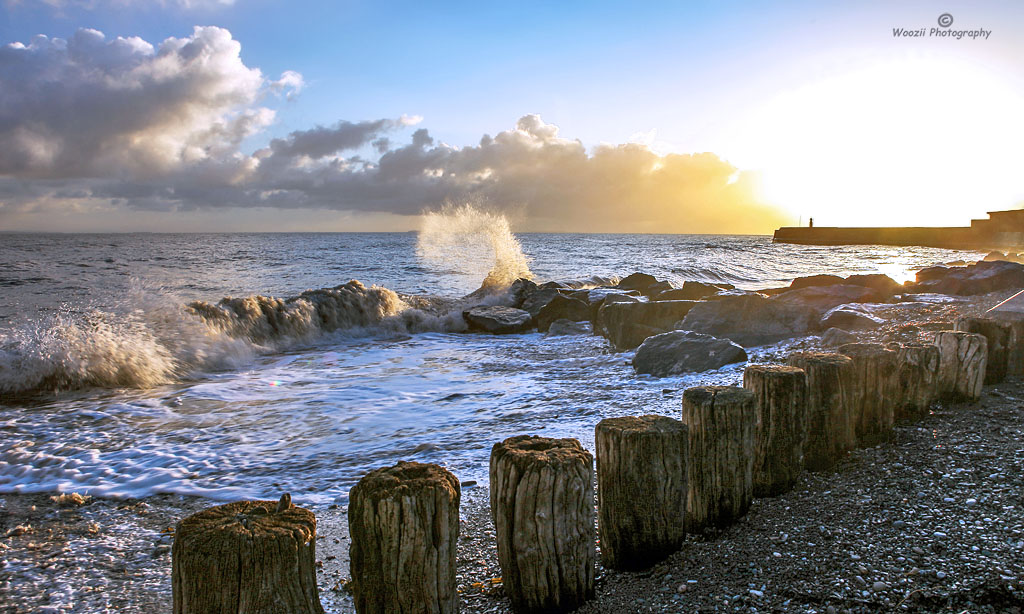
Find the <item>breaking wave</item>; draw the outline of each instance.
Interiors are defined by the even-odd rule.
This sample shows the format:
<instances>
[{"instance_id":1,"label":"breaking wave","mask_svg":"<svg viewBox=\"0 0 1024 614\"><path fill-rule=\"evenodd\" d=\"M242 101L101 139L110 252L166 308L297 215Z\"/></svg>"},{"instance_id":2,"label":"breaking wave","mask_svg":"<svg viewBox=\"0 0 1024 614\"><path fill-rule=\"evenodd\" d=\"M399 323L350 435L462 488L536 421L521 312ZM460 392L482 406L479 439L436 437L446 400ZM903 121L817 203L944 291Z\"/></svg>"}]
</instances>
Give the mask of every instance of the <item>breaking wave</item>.
<instances>
[{"instance_id":1,"label":"breaking wave","mask_svg":"<svg viewBox=\"0 0 1024 614\"><path fill-rule=\"evenodd\" d=\"M480 289L486 291L496 291L507 287L518 278L532 279L533 275L529 267L529 261L512 231L508 219L503 215L486 211L470 204L447 204L438 211L426 212L423 216L423 223L418 237L417 252L420 258L434 267L444 270L459 271L474 281L484 278Z\"/></svg>"}]
</instances>

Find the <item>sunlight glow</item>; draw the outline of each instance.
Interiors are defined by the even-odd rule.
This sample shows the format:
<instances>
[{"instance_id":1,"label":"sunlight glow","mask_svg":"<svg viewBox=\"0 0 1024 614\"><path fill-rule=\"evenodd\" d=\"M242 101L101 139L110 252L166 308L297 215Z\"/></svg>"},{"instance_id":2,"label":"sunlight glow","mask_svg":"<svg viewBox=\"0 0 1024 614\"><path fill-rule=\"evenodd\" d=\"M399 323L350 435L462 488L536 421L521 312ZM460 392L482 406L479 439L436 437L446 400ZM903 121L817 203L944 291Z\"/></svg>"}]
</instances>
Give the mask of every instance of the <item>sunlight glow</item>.
<instances>
[{"instance_id":1,"label":"sunlight glow","mask_svg":"<svg viewBox=\"0 0 1024 614\"><path fill-rule=\"evenodd\" d=\"M740 123L732 139L746 162L762 172L763 197L792 213L793 223L813 217L817 226L965 225L988 210L1013 208L1023 197L1018 174L1024 163L1024 91L1014 88L1016 79L948 59L913 59L875 65L813 83L767 102Z\"/></svg>"}]
</instances>

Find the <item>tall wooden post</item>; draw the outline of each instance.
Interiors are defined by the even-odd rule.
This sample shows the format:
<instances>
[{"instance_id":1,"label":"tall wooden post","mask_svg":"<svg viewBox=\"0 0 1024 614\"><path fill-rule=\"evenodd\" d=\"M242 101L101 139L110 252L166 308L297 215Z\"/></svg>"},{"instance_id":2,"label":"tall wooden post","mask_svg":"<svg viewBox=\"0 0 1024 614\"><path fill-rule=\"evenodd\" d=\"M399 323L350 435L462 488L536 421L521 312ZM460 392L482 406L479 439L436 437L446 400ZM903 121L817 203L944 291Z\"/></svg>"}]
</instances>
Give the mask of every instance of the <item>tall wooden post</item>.
<instances>
[{"instance_id":1,"label":"tall wooden post","mask_svg":"<svg viewBox=\"0 0 1024 614\"><path fill-rule=\"evenodd\" d=\"M599 508L599 526L602 560L607 568L631 570L650 567L678 549L685 536L686 500L687 496L686 467L688 440L687 427L681 422L666 416L646 415L638 417L618 417L601 420L595 430Z\"/></svg>"},{"instance_id":2,"label":"tall wooden post","mask_svg":"<svg viewBox=\"0 0 1024 614\"><path fill-rule=\"evenodd\" d=\"M939 349L940 354L939 377L941 398L956 400L976 400L980 397L985 376L987 360L987 338L979 334L955 331L939 331L935 337L935 344Z\"/></svg>"},{"instance_id":3,"label":"tall wooden post","mask_svg":"<svg viewBox=\"0 0 1024 614\"><path fill-rule=\"evenodd\" d=\"M789 355L788 363L805 371L808 384L807 404L808 412L808 438L804 450L805 467L813 471L819 471L831 468L837 460L856 447L856 423L847 400L847 390L852 378L853 364L850 358L840 354L809 352L800 352Z\"/></svg>"},{"instance_id":4,"label":"tall wooden post","mask_svg":"<svg viewBox=\"0 0 1024 614\"><path fill-rule=\"evenodd\" d=\"M413 613L452 614L458 612L458 595L456 591L456 551L459 528L460 483L454 475L438 465L401 461L394 466L374 470L362 478L351 491L348 515L351 538L350 563L356 609L359 614Z\"/></svg>"},{"instance_id":5,"label":"tall wooden post","mask_svg":"<svg viewBox=\"0 0 1024 614\"><path fill-rule=\"evenodd\" d=\"M498 556L503 575L503 585L517 612L536 613L569 612L593 596L596 555L594 528L593 482L594 478L593 457L574 439L555 439L532 436L516 436L494 445L490 460L490 498L492 518L496 528Z\"/></svg>"},{"instance_id":6,"label":"tall wooden post","mask_svg":"<svg viewBox=\"0 0 1024 614\"><path fill-rule=\"evenodd\" d=\"M856 419L856 432L858 444L863 447L873 446L890 438L895 421L895 409L898 404L897 395L897 353L877 343L854 343L844 345L839 348L840 352L852 359L853 368L851 385L848 390L847 400L852 404L852 412Z\"/></svg>"},{"instance_id":7,"label":"tall wooden post","mask_svg":"<svg viewBox=\"0 0 1024 614\"><path fill-rule=\"evenodd\" d=\"M241 501L209 508L187 517L177 524L172 552L172 589L174 614L277 614L283 612L299 614L323 614L317 588L315 563L316 519L312 512L293 505L286 494L280 501Z\"/></svg>"},{"instance_id":8,"label":"tall wooden post","mask_svg":"<svg viewBox=\"0 0 1024 614\"><path fill-rule=\"evenodd\" d=\"M899 420L917 420L927 413L933 402L938 398L939 384L938 380L939 370L939 349L933 345L904 345L897 350L897 359L898 403L895 418Z\"/></svg>"},{"instance_id":9,"label":"tall wooden post","mask_svg":"<svg viewBox=\"0 0 1024 614\"><path fill-rule=\"evenodd\" d=\"M724 527L741 517L749 509L753 495L753 470L757 414L755 395L744 388L724 386L702 386L684 390L682 406L682 421L687 425L689 434L687 531L697 533L708 527Z\"/></svg>"},{"instance_id":10,"label":"tall wooden post","mask_svg":"<svg viewBox=\"0 0 1024 614\"><path fill-rule=\"evenodd\" d=\"M807 435L807 376L801 368L790 366L757 364L747 366L744 372L743 386L755 394L757 408L756 451L753 470L753 492L756 497L775 496L791 489L803 468L803 450Z\"/></svg>"}]
</instances>

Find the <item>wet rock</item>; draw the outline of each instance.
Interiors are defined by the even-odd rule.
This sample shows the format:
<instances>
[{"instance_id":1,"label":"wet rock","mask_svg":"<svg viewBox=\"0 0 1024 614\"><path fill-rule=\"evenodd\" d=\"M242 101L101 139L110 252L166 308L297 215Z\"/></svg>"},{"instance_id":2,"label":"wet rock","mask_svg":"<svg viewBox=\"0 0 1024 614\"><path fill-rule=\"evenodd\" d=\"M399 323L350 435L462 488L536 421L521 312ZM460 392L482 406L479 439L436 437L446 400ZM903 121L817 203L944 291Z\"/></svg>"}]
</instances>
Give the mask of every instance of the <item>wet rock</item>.
<instances>
[{"instance_id":1,"label":"wet rock","mask_svg":"<svg viewBox=\"0 0 1024 614\"><path fill-rule=\"evenodd\" d=\"M817 328L820 315L818 310L804 305L787 303L757 295L724 297L720 300L696 303L683 320L676 328L698 332L722 338L728 338L745 347L760 345L807 334Z\"/></svg>"},{"instance_id":2,"label":"wet rock","mask_svg":"<svg viewBox=\"0 0 1024 614\"><path fill-rule=\"evenodd\" d=\"M527 311L510 307L498 306L477 306L463 312L463 316L471 330L486 332L494 334L511 334L524 332L530 329L532 325L532 315Z\"/></svg>"},{"instance_id":3,"label":"wet rock","mask_svg":"<svg viewBox=\"0 0 1024 614\"><path fill-rule=\"evenodd\" d=\"M637 347L648 337L672 330L677 322L682 319L697 303L693 301L666 301L629 303L619 302L605 305L599 311L597 328L619 351Z\"/></svg>"},{"instance_id":4,"label":"wet rock","mask_svg":"<svg viewBox=\"0 0 1024 614\"><path fill-rule=\"evenodd\" d=\"M676 290L676 288L670 281L659 281L653 284L652 284L642 291L641 292L644 296L653 297L668 291Z\"/></svg>"},{"instance_id":5,"label":"wet rock","mask_svg":"<svg viewBox=\"0 0 1024 614\"><path fill-rule=\"evenodd\" d=\"M624 290L635 290L642 293L658 281L654 276L645 273L635 272L622 279L617 285L616 288Z\"/></svg>"},{"instance_id":6,"label":"wet rock","mask_svg":"<svg viewBox=\"0 0 1024 614\"><path fill-rule=\"evenodd\" d=\"M821 326L826 329L833 328L837 328L849 331L861 331L877 329L884 324L884 320L866 313L840 306L829 311L821 320Z\"/></svg>"},{"instance_id":7,"label":"wet rock","mask_svg":"<svg viewBox=\"0 0 1024 614\"><path fill-rule=\"evenodd\" d=\"M772 298L776 301L789 304L811 307L823 313L837 306L852 303L861 303L884 302L889 298L873 289L862 286L842 284L843 285L817 286L807 287L783 293Z\"/></svg>"},{"instance_id":8,"label":"wet rock","mask_svg":"<svg viewBox=\"0 0 1024 614\"><path fill-rule=\"evenodd\" d=\"M891 296L901 291L902 286L890 277L883 274L861 274L847 277L844 281L845 284L862 286L873 289L886 296Z\"/></svg>"},{"instance_id":9,"label":"wet rock","mask_svg":"<svg viewBox=\"0 0 1024 614\"><path fill-rule=\"evenodd\" d=\"M846 283L843 278L835 275L825 274L815 275L795 278L788 288L794 290L809 287L829 286Z\"/></svg>"},{"instance_id":10,"label":"wet rock","mask_svg":"<svg viewBox=\"0 0 1024 614\"><path fill-rule=\"evenodd\" d=\"M747 355L743 348L731 341L689 331L672 331L647 338L638 348L632 364L637 373L666 377L689 372L701 372L719 368L728 364L747 361Z\"/></svg>"},{"instance_id":11,"label":"wet rock","mask_svg":"<svg viewBox=\"0 0 1024 614\"><path fill-rule=\"evenodd\" d=\"M845 344L858 342L858 337L854 334L848 331L837 328L830 328L821 335L822 344L827 347L837 347Z\"/></svg>"},{"instance_id":12,"label":"wet rock","mask_svg":"<svg viewBox=\"0 0 1024 614\"><path fill-rule=\"evenodd\" d=\"M555 288L540 288L524 300L520 308L528 312L531 316L536 317L547 304L556 297L560 295L560 291Z\"/></svg>"},{"instance_id":13,"label":"wet rock","mask_svg":"<svg viewBox=\"0 0 1024 614\"><path fill-rule=\"evenodd\" d=\"M590 308L586 302L568 296L560 295L555 297L540 310L535 319L539 331L546 332L554 320L566 319L576 322L589 320L590 314Z\"/></svg>"},{"instance_id":14,"label":"wet rock","mask_svg":"<svg viewBox=\"0 0 1024 614\"><path fill-rule=\"evenodd\" d=\"M538 290L537 284L530 280L523 278L518 278L510 286L507 293L508 295L509 306L521 309L522 303Z\"/></svg>"},{"instance_id":15,"label":"wet rock","mask_svg":"<svg viewBox=\"0 0 1024 614\"><path fill-rule=\"evenodd\" d=\"M666 290L652 297L652 300L699 300L714 296L723 290L730 290L734 287L726 283L719 285L695 281L685 281L682 288Z\"/></svg>"},{"instance_id":16,"label":"wet rock","mask_svg":"<svg viewBox=\"0 0 1024 614\"><path fill-rule=\"evenodd\" d=\"M578 322L567 319L559 319L551 323L547 331L547 336L585 335L591 333L591 328L589 324L584 322Z\"/></svg>"},{"instance_id":17,"label":"wet rock","mask_svg":"<svg viewBox=\"0 0 1024 614\"><path fill-rule=\"evenodd\" d=\"M984 294L997 291L1024 287L1024 265L1005 261L983 261L964 267L952 267L938 266L925 268L917 273L915 284L907 288L907 292L922 293L928 292L966 296L971 295Z\"/></svg>"}]
</instances>

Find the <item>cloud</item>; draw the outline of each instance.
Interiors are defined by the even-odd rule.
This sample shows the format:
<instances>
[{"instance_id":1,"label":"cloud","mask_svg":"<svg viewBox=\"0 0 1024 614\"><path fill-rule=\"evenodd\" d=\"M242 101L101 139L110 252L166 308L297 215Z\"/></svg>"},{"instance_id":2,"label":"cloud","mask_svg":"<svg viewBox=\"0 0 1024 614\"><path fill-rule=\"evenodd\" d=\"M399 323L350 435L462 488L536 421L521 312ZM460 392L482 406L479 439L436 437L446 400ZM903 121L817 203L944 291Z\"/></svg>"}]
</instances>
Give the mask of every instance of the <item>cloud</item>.
<instances>
[{"instance_id":1,"label":"cloud","mask_svg":"<svg viewBox=\"0 0 1024 614\"><path fill-rule=\"evenodd\" d=\"M425 127L406 132L423 120L417 116L336 123L292 132L247 155L239 149L243 140L264 131L274 120L274 111L265 105L281 96L293 96L305 86L301 75L289 70L273 81L240 60L240 45L225 29L198 26L189 38L169 38L156 46L138 38L108 39L95 30L80 29L69 41L41 37L0 48L0 219L40 211L119 207L126 211L202 211L236 208L336 211L415 215L446 200L471 199L526 215L526 227L538 230L697 232L766 232L782 219L757 201L755 179L712 154L657 154L645 143L603 144L588 150L581 141L561 136L557 126L534 114L522 116L513 127L463 148L437 141Z\"/></svg>"}]
</instances>

